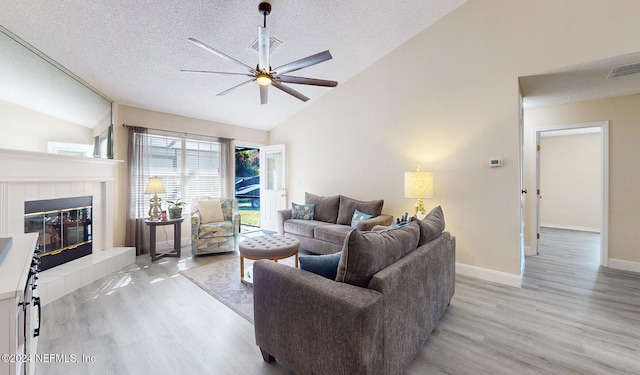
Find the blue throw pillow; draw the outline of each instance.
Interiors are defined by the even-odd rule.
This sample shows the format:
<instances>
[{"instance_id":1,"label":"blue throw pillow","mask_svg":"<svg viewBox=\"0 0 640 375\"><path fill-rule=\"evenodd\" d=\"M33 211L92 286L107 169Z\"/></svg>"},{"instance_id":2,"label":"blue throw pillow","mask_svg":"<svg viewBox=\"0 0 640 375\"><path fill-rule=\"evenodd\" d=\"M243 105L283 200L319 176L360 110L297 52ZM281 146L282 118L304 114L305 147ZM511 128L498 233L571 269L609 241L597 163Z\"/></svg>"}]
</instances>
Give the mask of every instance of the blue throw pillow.
<instances>
[{"instance_id":1,"label":"blue throw pillow","mask_svg":"<svg viewBox=\"0 0 640 375\"><path fill-rule=\"evenodd\" d=\"M373 217L374 216L358 211L360 210L355 209L354 213L352 218L351 225L352 228L356 228L358 222L360 221L369 219Z\"/></svg>"},{"instance_id":2,"label":"blue throw pillow","mask_svg":"<svg viewBox=\"0 0 640 375\"><path fill-rule=\"evenodd\" d=\"M335 280L340 259L342 254L341 252L337 252L337 253L325 255L300 255L299 258L300 268L307 271L314 273L329 279Z\"/></svg>"},{"instance_id":3,"label":"blue throw pillow","mask_svg":"<svg viewBox=\"0 0 640 375\"><path fill-rule=\"evenodd\" d=\"M300 204L292 203L292 219L313 220L314 216L315 204Z\"/></svg>"}]
</instances>

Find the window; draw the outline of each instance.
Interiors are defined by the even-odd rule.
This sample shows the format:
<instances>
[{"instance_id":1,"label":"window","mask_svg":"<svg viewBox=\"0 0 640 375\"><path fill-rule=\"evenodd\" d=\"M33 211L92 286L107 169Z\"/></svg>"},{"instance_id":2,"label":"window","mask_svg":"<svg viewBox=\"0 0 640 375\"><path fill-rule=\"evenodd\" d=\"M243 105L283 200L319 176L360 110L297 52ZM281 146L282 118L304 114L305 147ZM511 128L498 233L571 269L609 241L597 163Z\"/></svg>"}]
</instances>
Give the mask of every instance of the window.
<instances>
[{"instance_id":1,"label":"window","mask_svg":"<svg viewBox=\"0 0 640 375\"><path fill-rule=\"evenodd\" d=\"M221 196L222 187L221 164L221 143L216 141L192 138L188 136L170 136L154 134L148 134L146 157L148 167L142 180L145 181L145 186L136 186L136 191L144 191L149 177L157 176L162 178L166 193L157 195L162 199L162 207L165 211L167 207L166 201L180 199L184 202L183 211L188 213L193 199L201 195ZM148 216L149 204L149 197L145 196L136 202L136 218L143 218ZM145 136L136 133L136 137Z\"/></svg>"}]
</instances>

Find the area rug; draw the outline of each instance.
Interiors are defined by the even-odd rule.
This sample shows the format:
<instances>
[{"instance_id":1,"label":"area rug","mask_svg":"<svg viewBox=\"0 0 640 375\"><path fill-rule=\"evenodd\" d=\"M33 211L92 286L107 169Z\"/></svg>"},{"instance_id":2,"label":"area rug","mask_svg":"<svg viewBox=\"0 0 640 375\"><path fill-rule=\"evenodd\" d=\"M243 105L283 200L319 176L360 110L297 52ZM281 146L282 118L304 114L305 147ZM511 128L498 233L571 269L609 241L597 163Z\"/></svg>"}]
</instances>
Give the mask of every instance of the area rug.
<instances>
[{"instance_id":1,"label":"area rug","mask_svg":"<svg viewBox=\"0 0 640 375\"><path fill-rule=\"evenodd\" d=\"M214 262L179 272L188 279L253 324L253 291L252 286L244 284L240 282L240 271L239 256L228 259Z\"/></svg>"}]
</instances>

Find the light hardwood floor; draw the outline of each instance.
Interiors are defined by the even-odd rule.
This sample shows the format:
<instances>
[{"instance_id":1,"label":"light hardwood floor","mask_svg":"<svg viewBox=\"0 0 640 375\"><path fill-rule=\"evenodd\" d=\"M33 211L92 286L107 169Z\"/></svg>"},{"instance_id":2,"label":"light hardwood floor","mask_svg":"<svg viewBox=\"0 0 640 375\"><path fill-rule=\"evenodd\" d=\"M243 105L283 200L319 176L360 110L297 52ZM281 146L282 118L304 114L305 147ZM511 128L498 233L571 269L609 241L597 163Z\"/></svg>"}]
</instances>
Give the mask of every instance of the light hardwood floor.
<instances>
[{"instance_id":1,"label":"light hardwood floor","mask_svg":"<svg viewBox=\"0 0 640 375\"><path fill-rule=\"evenodd\" d=\"M527 258L523 286L519 289L457 276L455 296L436 329L407 370L407 374L640 374L640 274L598 268L598 234L545 229L542 236L539 256ZM228 258L231 254L191 258L189 249L184 247L182 259L168 258L151 263L148 256L138 257L136 264L93 283L44 307L42 334L39 345L39 353L74 354L80 361L82 354L95 356L95 363L37 363L37 374L284 374L288 371L279 364L265 364L254 341L253 325L180 275L179 270Z\"/></svg>"}]
</instances>

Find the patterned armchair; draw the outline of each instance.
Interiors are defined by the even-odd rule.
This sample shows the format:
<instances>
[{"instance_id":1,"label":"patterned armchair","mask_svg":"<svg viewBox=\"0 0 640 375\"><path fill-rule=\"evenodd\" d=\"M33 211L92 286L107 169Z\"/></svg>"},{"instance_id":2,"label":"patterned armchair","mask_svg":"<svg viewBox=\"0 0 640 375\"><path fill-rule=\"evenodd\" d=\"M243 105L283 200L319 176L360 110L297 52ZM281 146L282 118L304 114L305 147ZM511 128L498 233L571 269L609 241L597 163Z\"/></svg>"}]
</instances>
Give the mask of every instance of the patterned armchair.
<instances>
[{"instance_id":1,"label":"patterned armchair","mask_svg":"<svg viewBox=\"0 0 640 375\"><path fill-rule=\"evenodd\" d=\"M196 198L193 202L191 212L191 230L192 254L197 255L212 253L227 252L236 250L240 231L240 215L238 209L237 199L233 198L218 198L206 196ZM211 204L201 203L202 209L198 206L198 202L219 200L223 218L223 221L210 221L205 219L212 217L210 211Z\"/></svg>"}]
</instances>

